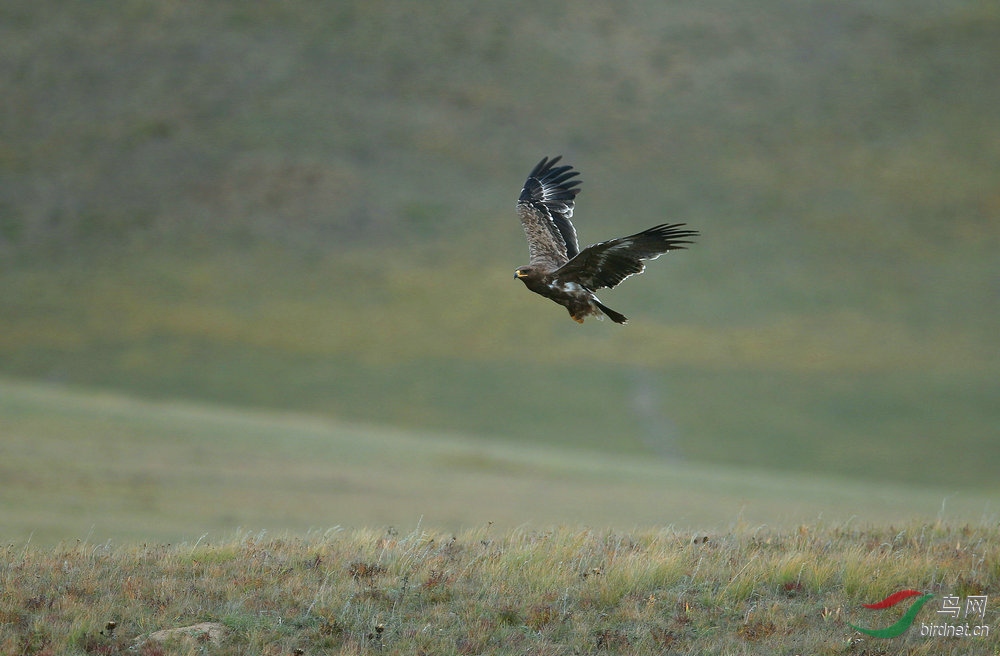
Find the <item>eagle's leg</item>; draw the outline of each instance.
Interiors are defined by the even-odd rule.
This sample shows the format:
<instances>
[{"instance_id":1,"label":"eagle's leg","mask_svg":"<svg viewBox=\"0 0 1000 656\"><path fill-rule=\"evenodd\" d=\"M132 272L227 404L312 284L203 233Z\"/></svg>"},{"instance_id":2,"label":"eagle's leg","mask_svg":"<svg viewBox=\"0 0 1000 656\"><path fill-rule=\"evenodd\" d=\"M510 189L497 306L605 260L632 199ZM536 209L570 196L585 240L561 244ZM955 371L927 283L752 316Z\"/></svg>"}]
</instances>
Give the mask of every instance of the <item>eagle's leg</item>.
<instances>
[{"instance_id":1,"label":"eagle's leg","mask_svg":"<svg viewBox=\"0 0 1000 656\"><path fill-rule=\"evenodd\" d=\"M572 319L578 323L583 324L586 316L588 316L589 312L583 311L578 307L575 308L571 305L566 305L567 310L570 315Z\"/></svg>"}]
</instances>

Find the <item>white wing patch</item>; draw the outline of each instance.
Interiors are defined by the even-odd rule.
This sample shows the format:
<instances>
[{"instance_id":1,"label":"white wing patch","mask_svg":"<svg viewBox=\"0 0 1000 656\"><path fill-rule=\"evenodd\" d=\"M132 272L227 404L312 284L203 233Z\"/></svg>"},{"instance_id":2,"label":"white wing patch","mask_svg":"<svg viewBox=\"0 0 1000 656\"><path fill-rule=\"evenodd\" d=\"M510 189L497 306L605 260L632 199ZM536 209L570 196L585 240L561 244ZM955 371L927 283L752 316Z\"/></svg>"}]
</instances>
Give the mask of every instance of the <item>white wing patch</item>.
<instances>
[{"instance_id":1,"label":"white wing patch","mask_svg":"<svg viewBox=\"0 0 1000 656\"><path fill-rule=\"evenodd\" d=\"M560 291L567 293L578 293L586 291L584 287L578 283L574 282L562 282L557 279L552 282Z\"/></svg>"}]
</instances>

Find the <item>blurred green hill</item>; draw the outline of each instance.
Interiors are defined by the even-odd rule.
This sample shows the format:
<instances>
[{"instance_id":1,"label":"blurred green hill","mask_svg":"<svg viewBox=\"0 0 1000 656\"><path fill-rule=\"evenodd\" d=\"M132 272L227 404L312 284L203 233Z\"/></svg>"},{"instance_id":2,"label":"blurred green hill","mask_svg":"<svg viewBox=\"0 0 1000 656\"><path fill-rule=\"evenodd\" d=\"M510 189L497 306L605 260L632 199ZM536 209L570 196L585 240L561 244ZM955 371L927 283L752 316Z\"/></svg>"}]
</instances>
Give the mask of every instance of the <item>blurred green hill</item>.
<instances>
[{"instance_id":1,"label":"blurred green hill","mask_svg":"<svg viewBox=\"0 0 1000 656\"><path fill-rule=\"evenodd\" d=\"M146 397L188 398L316 412L356 421L703 461L994 489L1000 456L998 248L1000 244L1000 5L978 1L767 2L457 2L56 2L11 0L0 12L0 375L121 389ZM601 296L633 322L573 324L561 308L528 294L510 276L527 255L512 204L527 172L541 156L558 154L579 168L585 181L575 217L582 243L591 243L667 221L684 221L703 233L697 246L654 262L645 275Z\"/></svg>"}]
</instances>

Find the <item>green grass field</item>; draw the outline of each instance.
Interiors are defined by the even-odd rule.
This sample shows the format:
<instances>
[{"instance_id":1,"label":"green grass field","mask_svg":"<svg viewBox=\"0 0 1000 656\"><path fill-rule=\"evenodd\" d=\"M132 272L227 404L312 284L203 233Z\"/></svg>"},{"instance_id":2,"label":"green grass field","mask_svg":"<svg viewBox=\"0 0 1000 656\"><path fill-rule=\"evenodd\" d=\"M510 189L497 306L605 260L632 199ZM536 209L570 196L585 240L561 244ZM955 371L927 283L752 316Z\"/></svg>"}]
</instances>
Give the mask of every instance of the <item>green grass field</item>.
<instances>
[{"instance_id":1,"label":"green grass field","mask_svg":"<svg viewBox=\"0 0 1000 656\"><path fill-rule=\"evenodd\" d=\"M875 316L844 312L830 319L802 316L752 328L741 322L693 323L642 318L616 332L606 323L577 327L560 310L513 287L507 267L485 271L453 264L458 287L426 284L441 272L401 265L378 268L384 258L358 253L300 262L285 252L154 255L96 262L90 260L24 265L3 274L0 363L9 375L127 390L130 394L165 400L197 399L241 407L293 411L410 430L459 433L477 438L640 455L678 455L689 461L878 481L910 482L966 490L994 490L1000 442L991 438L999 418L995 392L996 353L990 340L947 327L928 332ZM336 285L358 267L373 276L355 286ZM670 298L687 298L687 290L672 290ZM621 306L643 307L638 299ZM663 266L684 266L677 258Z\"/></svg>"},{"instance_id":2,"label":"green grass field","mask_svg":"<svg viewBox=\"0 0 1000 656\"><path fill-rule=\"evenodd\" d=\"M1000 465L996 265L1000 236L998 89L1000 11L976 1L841 3L766 0L749 9L729 0L689 5L636 0L613 12L602 2L497 3L475 9L445 0L418 12L408 3L237 2L176 6L153 1L66 3L14 0L0 8L0 88L0 375L117 390L148 399L186 400L320 415L340 421L638 456L671 455L693 462L967 490L993 490ZM628 327L572 324L562 309L524 292L510 276L527 252L512 206L526 172L541 156L558 153L580 169L585 183L575 217L582 243L590 243L666 221L686 221L703 234L693 248L657 260L646 274L603 296L633 320Z\"/></svg>"},{"instance_id":3,"label":"green grass field","mask_svg":"<svg viewBox=\"0 0 1000 656\"><path fill-rule=\"evenodd\" d=\"M122 396L2 381L0 385L0 428L4 484L0 489L0 537L5 543L46 546L79 539L94 543L195 541L205 534L215 541L238 530L278 532L391 526L406 532L421 524L441 530L462 530L491 523L503 531L520 526L584 525L619 530L653 527L719 531L736 526L792 527L800 523L828 522L839 525L910 521L986 524L997 522L997 496L990 491L920 485L862 483L848 479L667 461L628 454L616 456L575 446L533 445L457 435L409 433L300 415L258 413L185 403L142 402Z\"/></svg>"}]
</instances>

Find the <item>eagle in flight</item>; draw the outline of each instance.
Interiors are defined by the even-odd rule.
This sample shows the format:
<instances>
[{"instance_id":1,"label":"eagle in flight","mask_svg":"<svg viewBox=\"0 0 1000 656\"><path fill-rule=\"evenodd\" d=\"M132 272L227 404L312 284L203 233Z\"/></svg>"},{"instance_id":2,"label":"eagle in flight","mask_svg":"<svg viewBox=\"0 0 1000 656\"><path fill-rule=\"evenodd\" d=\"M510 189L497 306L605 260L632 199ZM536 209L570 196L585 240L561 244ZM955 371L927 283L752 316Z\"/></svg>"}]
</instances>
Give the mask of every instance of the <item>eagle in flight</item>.
<instances>
[{"instance_id":1,"label":"eagle in flight","mask_svg":"<svg viewBox=\"0 0 1000 656\"><path fill-rule=\"evenodd\" d=\"M586 316L594 316L603 320L602 312L618 324L626 324L627 317L605 306L594 294L597 289L614 287L626 278L645 271L644 260L655 259L665 252L684 248L698 232L682 228L686 224L662 224L636 234L595 244L580 251L575 230L571 220L581 180L573 180L579 173L569 165L556 166L562 156L543 158L529 174L517 203L517 211L528 242L530 263L515 270L514 278L521 280L529 290L565 306L574 320L582 324Z\"/></svg>"}]
</instances>

